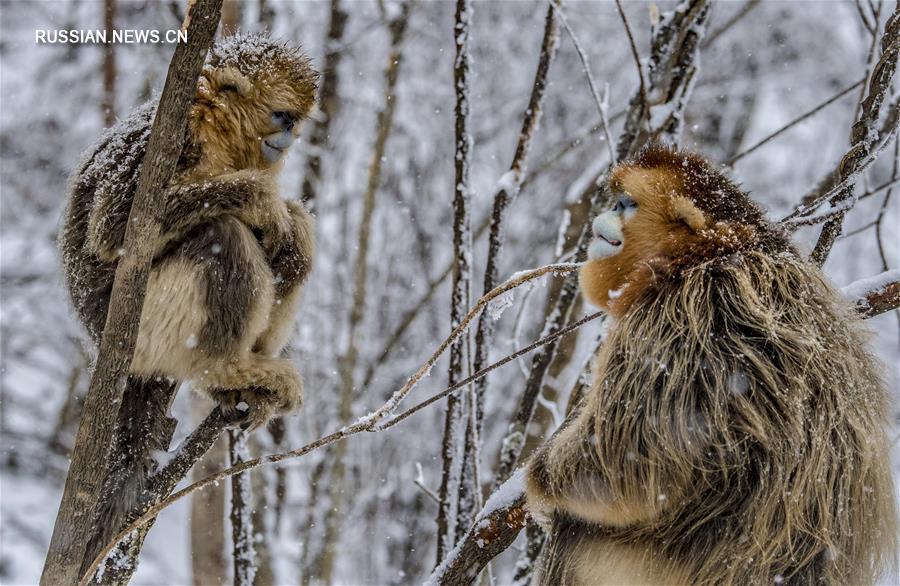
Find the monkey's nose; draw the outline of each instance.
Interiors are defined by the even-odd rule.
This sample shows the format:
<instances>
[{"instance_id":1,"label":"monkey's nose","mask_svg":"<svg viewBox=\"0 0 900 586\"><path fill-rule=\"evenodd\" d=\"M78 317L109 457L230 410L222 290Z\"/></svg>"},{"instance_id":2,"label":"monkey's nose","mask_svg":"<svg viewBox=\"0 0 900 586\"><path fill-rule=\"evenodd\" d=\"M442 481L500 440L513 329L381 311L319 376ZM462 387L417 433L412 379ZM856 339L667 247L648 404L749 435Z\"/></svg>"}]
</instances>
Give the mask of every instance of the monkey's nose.
<instances>
[{"instance_id":1,"label":"monkey's nose","mask_svg":"<svg viewBox=\"0 0 900 586\"><path fill-rule=\"evenodd\" d=\"M292 130L294 126L294 120L292 116L286 112L278 111L280 112L274 112L272 115L273 122L280 128L286 131Z\"/></svg>"}]
</instances>

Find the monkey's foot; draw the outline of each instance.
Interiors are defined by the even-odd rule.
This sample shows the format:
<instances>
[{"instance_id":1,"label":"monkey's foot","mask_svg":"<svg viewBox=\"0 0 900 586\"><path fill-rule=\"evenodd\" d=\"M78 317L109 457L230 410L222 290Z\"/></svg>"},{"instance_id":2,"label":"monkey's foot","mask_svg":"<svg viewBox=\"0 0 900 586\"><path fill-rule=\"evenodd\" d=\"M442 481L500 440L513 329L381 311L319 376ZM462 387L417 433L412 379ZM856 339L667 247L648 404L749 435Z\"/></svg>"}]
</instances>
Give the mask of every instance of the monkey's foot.
<instances>
[{"instance_id":1,"label":"monkey's foot","mask_svg":"<svg viewBox=\"0 0 900 586\"><path fill-rule=\"evenodd\" d=\"M281 410L275 394L263 387L251 387L244 389L217 389L213 391L213 397L217 402L224 419L229 426L239 427L244 430L253 429L263 426L275 415Z\"/></svg>"}]
</instances>

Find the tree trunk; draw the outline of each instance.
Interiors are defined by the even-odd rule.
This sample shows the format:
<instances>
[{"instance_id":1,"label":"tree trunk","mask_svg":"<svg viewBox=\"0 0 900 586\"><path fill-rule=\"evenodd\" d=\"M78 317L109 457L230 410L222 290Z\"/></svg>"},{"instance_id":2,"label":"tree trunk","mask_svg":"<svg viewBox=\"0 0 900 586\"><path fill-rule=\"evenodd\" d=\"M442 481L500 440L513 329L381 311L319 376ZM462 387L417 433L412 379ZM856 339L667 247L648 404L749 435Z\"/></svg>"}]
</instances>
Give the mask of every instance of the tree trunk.
<instances>
[{"instance_id":1,"label":"tree trunk","mask_svg":"<svg viewBox=\"0 0 900 586\"><path fill-rule=\"evenodd\" d=\"M193 582L194 586L211 586L226 583L225 531L224 519L225 511L225 495L224 486L213 486L193 494L191 498L191 518L190 522L191 548L191 562ZM193 468L193 479L200 479L222 468L227 452L225 439L222 435ZM205 402L197 400L192 405L195 423L199 424L203 418Z\"/></svg>"},{"instance_id":2,"label":"tree trunk","mask_svg":"<svg viewBox=\"0 0 900 586\"><path fill-rule=\"evenodd\" d=\"M163 208L162 195L173 174L181 151L196 82L216 29L222 0L196 0L189 8L188 42L176 46L152 129L125 235L125 254L118 264L112 290L107 319L73 451L68 475L41 578L42 586L77 583L89 541L96 533L95 525L101 488L104 482L105 462L112 461L110 450L115 443L115 430L137 334L137 329L155 243L161 230L156 211Z\"/></svg>"}]
</instances>

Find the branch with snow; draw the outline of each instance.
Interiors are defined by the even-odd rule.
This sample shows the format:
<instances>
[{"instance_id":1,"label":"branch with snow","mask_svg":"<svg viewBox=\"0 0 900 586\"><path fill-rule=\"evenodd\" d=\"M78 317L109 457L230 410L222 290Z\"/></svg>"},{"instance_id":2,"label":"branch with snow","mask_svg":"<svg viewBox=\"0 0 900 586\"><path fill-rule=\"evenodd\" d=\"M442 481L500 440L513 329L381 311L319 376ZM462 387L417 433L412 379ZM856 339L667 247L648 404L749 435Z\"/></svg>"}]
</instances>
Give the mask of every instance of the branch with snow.
<instances>
[{"instance_id":1,"label":"branch with snow","mask_svg":"<svg viewBox=\"0 0 900 586\"><path fill-rule=\"evenodd\" d=\"M234 586L252 586L256 575L254 541L252 521L252 508L250 472L242 472L231 477L231 509L230 518L232 529L233 566ZM229 462L232 467L250 459L246 442L247 434L240 430L229 430Z\"/></svg>"},{"instance_id":2,"label":"branch with snow","mask_svg":"<svg viewBox=\"0 0 900 586\"><path fill-rule=\"evenodd\" d=\"M855 304L857 311L865 318L873 317L900 307L900 268L882 272L878 275L856 281L842 288L843 295Z\"/></svg>"},{"instance_id":3,"label":"branch with snow","mask_svg":"<svg viewBox=\"0 0 900 586\"><path fill-rule=\"evenodd\" d=\"M871 159L886 146L890 135L897 132L896 122L890 133L880 135L876 126L881 116L883 103L893 83L900 55L900 3L898 3L893 13L886 23L881 42L882 53L871 74L867 94L860 106L860 116L852 128L852 146L839 163L839 177L846 186L828 200L830 207L838 207L842 202L849 201L851 206L856 202L853 196L856 179L861 175L866 160ZM841 209L824 226L817 242L811 254L811 260L821 266L825 261L841 229L847 209Z\"/></svg>"},{"instance_id":4,"label":"branch with snow","mask_svg":"<svg viewBox=\"0 0 900 586\"><path fill-rule=\"evenodd\" d=\"M458 324L470 302L472 250L469 173L473 141L469 131L470 108L470 41L472 8L470 0L457 0L456 6L454 32L456 55L454 67L455 107L455 171L453 197L453 253L450 322L453 327ZM472 476L477 476L473 464L467 461L466 452L478 453L478 447L469 445L474 439L474 429L470 429L467 416L470 410L475 411L474 402L468 402L461 395L451 395L446 404L443 439L441 448L442 468L437 519L437 546L436 563L440 563L456 541L459 510L472 508L473 484ZM471 351L470 336L465 335L450 345L448 383L452 385L471 372Z\"/></svg>"},{"instance_id":5,"label":"branch with snow","mask_svg":"<svg viewBox=\"0 0 900 586\"><path fill-rule=\"evenodd\" d=\"M434 571L425 584L431 586L462 586L474 584L480 573L491 560L510 546L526 522L524 487L524 469L520 469L493 493L477 516L473 525L464 539L449 553L445 559Z\"/></svg>"}]
</instances>

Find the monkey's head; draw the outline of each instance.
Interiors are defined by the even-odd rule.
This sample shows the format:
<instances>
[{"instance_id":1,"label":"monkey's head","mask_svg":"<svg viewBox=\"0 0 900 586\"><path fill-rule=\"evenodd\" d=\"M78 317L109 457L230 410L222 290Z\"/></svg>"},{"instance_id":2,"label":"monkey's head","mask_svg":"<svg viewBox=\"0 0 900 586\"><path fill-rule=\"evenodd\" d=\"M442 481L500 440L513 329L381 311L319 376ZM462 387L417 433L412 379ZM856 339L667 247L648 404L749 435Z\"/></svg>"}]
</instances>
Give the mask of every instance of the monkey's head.
<instances>
[{"instance_id":1,"label":"monkey's head","mask_svg":"<svg viewBox=\"0 0 900 586\"><path fill-rule=\"evenodd\" d=\"M649 285L677 276L680 272L715 259L736 259L735 255L743 251L760 250L773 253L790 251L790 245L786 237L766 219L761 209L718 169L700 156L653 145L644 149L634 158L615 167L609 176L609 187L618 199L614 208L596 217L592 225L594 237L588 252L588 261L580 273L581 288L588 301L609 310L614 315L622 315Z\"/></svg>"},{"instance_id":2,"label":"monkey's head","mask_svg":"<svg viewBox=\"0 0 900 586\"><path fill-rule=\"evenodd\" d=\"M214 46L199 79L192 119L192 141L201 154L201 160L217 173L228 170L276 168L299 133L300 123L307 117L315 102L318 74L311 66L310 60L299 47L258 34L242 34L229 37Z\"/></svg>"}]
</instances>

